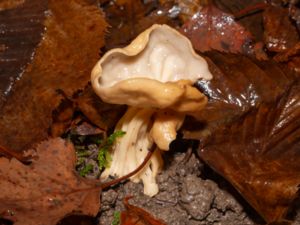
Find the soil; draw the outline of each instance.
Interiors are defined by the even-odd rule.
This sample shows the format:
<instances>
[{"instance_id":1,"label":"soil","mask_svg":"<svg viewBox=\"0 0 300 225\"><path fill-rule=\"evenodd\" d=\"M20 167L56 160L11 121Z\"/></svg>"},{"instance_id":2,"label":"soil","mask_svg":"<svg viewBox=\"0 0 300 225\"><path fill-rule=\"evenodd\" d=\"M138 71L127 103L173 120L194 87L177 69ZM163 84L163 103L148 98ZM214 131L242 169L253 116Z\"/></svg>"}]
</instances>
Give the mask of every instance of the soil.
<instances>
[{"instance_id":1,"label":"soil","mask_svg":"<svg viewBox=\"0 0 300 225\"><path fill-rule=\"evenodd\" d=\"M108 225L112 222L114 212L125 210L122 201L126 196L135 196L130 201L130 203L146 210L169 225L245 225L264 224L263 221L227 182L211 170L198 159L193 152L187 161L185 159L187 153L175 153L170 152L165 155L165 160L166 164L163 172L157 178L160 191L157 195L151 198L143 194L143 187L141 183L127 182L105 191L103 191L101 199L101 210L98 225ZM294 221L293 225L300 225L300 209L298 214L293 212Z\"/></svg>"}]
</instances>

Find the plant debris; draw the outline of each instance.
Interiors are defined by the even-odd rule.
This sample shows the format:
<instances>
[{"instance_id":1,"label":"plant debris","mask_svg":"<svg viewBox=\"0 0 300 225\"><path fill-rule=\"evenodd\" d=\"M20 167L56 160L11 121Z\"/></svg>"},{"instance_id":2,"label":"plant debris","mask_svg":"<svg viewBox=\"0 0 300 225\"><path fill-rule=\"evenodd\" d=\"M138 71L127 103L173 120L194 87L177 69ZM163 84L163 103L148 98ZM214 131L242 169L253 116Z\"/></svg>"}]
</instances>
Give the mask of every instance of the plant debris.
<instances>
[{"instance_id":1,"label":"plant debris","mask_svg":"<svg viewBox=\"0 0 300 225\"><path fill-rule=\"evenodd\" d=\"M2 0L0 3L0 19L1 23L0 44L0 80L1 78L0 87L0 107L1 109L7 96L13 87L15 80L19 78L27 64L31 61L35 49L39 43L44 32L44 25L43 23L46 17L45 12L48 8L45 0L33 0L29 1L19 0Z\"/></svg>"},{"instance_id":2,"label":"plant debris","mask_svg":"<svg viewBox=\"0 0 300 225\"><path fill-rule=\"evenodd\" d=\"M75 146L77 159L76 166L76 170L79 171L79 174L84 177L94 178L98 178L103 169L109 167L112 160L110 153L111 148L118 138L122 137L126 133L122 131L116 131L107 137L103 133L99 133L95 134L93 132L89 132L84 134L80 134L76 132L79 128L92 126L86 124L86 122L76 127L68 133L66 135L67 139L71 141Z\"/></svg>"},{"instance_id":3,"label":"plant debris","mask_svg":"<svg viewBox=\"0 0 300 225\"><path fill-rule=\"evenodd\" d=\"M233 16L220 10L213 5L209 4L200 9L200 11L194 15L182 26L181 31L183 33L191 40L195 49L201 52L209 51L214 49L222 52L233 53L240 53L244 52L244 49L248 47L252 41L252 36L243 26L239 24L235 21Z\"/></svg>"},{"instance_id":4,"label":"plant debris","mask_svg":"<svg viewBox=\"0 0 300 225\"><path fill-rule=\"evenodd\" d=\"M112 28L108 29L109 35L107 35L105 49L109 50L116 47L122 47L126 45L134 38L140 33L154 24L177 24L172 19L178 15L178 13L173 14L173 4L163 4L159 5L156 1L141 1L132 0L118 1L107 0L103 5L103 8L106 14L106 18L111 27ZM117 27L119 29L114 29Z\"/></svg>"},{"instance_id":5,"label":"plant debris","mask_svg":"<svg viewBox=\"0 0 300 225\"><path fill-rule=\"evenodd\" d=\"M297 142L294 147L284 145L288 141L293 141L287 136L283 138L275 137L272 129L281 124L283 131L293 125L299 116L297 107L299 95L294 84L298 78L284 66L269 62L255 62L246 57L230 55L225 55L218 53L212 53L208 55L215 64L210 65L215 78L208 82L198 82L198 87L210 96L207 107L197 115L197 121L193 120L183 128L186 137L200 140L203 145L199 154L202 159L215 170L231 182L268 222L281 220L285 215L288 205L280 212L276 212L269 201L276 201L291 202L296 196L295 192L290 198L275 192L284 190L288 191L292 184L286 186L276 185L277 179L274 174L278 175L280 180L288 179L293 175L299 174L299 167L291 168L292 163L281 159L292 150L297 156ZM260 179L261 184L265 182L274 182L268 186L268 196L264 185L255 184L255 179ZM297 125L285 135L297 135ZM289 100L284 101L291 87L294 91ZM278 138L277 143L272 146L266 144L272 142L272 138ZM282 163L280 167L272 167L274 161ZM295 177L294 188L300 183L300 179ZM288 118L285 124L279 121L284 117ZM268 151L269 157L265 157L261 151ZM255 173L259 171L264 171L265 175ZM281 154L274 153L279 150ZM255 188L254 192L248 191ZM295 109L291 106L295 104ZM298 160L295 155L294 160Z\"/></svg>"},{"instance_id":6,"label":"plant debris","mask_svg":"<svg viewBox=\"0 0 300 225\"><path fill-rule=\"evenodd\" d=\"M293 24L290 18L288 13L288 9L283 7L275 6L270 5L264 12L263 16L264 30L265 30L264 37L264 41L267 49L272 52L282 52L294 46L299 40L299 35L297 29Z\"/></svg>"},{"instance_id":7,"label":"plant debris","mask_svg":"<svg viewBox=\"0 0 300 225\"><path fill-rule=\"evenodd\" d=\"M299 204L300 170L299 144L300 137L299 30L300 18L299 0L248 1L238 0L231 1L225 0L212 1L202 0L183 1L179 0L146 0L142 1L126 0L60 0L6 0L0 3L0 18L5 22L0 25L0 153L8 158L0 158L0 173L2 182L0 188L0 225L3 219L11 220L16 225L33 225L38 224L53 225L69 214L99 215L99 224L110 224L116 210L114 224L165 224L156 219L145 210L172 225L243 224L263 223L260 219L253 221L245 203L238 203L240 197L233 198L225 190L231 186L211 171L208 179L198 176L205 176L204 165L193 155L183 163L165 154L173 169L168 168L157 177L160 192L151 199L143 195L141 185L128 182L116 186L103 194L101 208L99 196L103 189L120 182L139 171L151 156L150 151L141 166L125 177L102 184L98 179L103 168L109 166L110 158L109 150L114 140L124 134L118 132L107 138L126 108L104 103L96 96L88 83L91 69L99 58L98 54L114 47L125 46L139 33L154 23L168 24L184 33L192 41L195 48L204 53L214 78L209 81L200 80L194 85L209 98L207 107L192 118L188 116L182 129L185 138L192 138L200 141L199 156L204 162L230 182L254 209L269 223L293 223L284 219L296 200L296 210ZM67 131L75 146L60 138L50 139ZM255 56L257 60L270 58L275 60L262 61L252 60L242 55ZM175 142L178 151L186 151L185 146ZM125 197L133 193L132 206ZM127 210L123 211L122 199ZM299 213L293 219L299 221Z\"/></svg>"},{"instance_id":8,"label":"plant debris","mask_svg":"<svg viewBox=\"0 0 300 225\"><path fill-rule=\"evenodd\" d=\"M0 195L0 216L13 221L15 225L35 225L39 224L50 225L54 225L66 215L72 213L81 213L86 215L95 216L98 212L100 205L100 190L101 192L100 182L96 180L89 180L79 177L75 171L75 165L76 159L75 150L72 144L60 138L56 138L40 143L36 148L36 157L30 165L25 165L15 159L9 160L5 158L0 158L0 174L1 178Z\"/></svg>"},{"instance_id":9,"label":"plant debris","mask_svg":"<svg viewBox=\"0 0 300 225\"><path fill-rule=\"evenodd\" d=\"M144 210L140 208L130 204L129 204L128 200L132 197L127 197L123 200L124 206L125 204L126 211L121 212L121 225L133 225L137 224L144 225L166 225L165 223L160 220L155 219L153 216Z\"/></svg>"},{"instance_id":10,"label":"plant debris","mask_svg":"<svg viewBox=\"0 0 300 225\"><path fill-rule=\"evenodd\" d=\"M233 123L227 126L220 126L213 134L203 141L198 153L204 161L232 183L247 200L262 216L268 222L279 221L283 219L287 212L291 204L296 198L300 183L300 159L299 154L300 138L300 95L299 97L300 86L297 82L282 96L278 102L268 103L263 103Z\"/></svg>"},{"instance_id":11,"label":"plant debris","mask_svg":"<svg viewBox=\"0 0 300 225\"><path fill-rule=\"evenodd\" d=\"M77 108L93 124L97 126L104 131L107 131L113 128L126 109L126 106L122 105L115 105L106 103L101 100L94 92L91 86L92 85L88 85L79 96L74 99Z\"/></svg>"},{"instance_id":12,"label":"plant debris","mask_svg":"<svg viewBox=\"0 0 300 225\"><path fill-rule=\"evenodd\" d=\"M21 151L29 148L35 143L42 141L48 137L48 130L51 126L52 122L52 112L66 96L70 98L79 89L83 89L87 84L90 79L90 72L99 57L99 50L104 44L104 34L107 25L105 21L102 13L96 5L89 4L84 0L63 0L61 1L49 0L49 14L45 22L46 31L41 42L35 52L33 60L24 72L21 78L14 86L13 91L6 100L4 105L0 109L0 126L2 130L0 134L0 142L4 147L8 147L15 151Z\"/></svg>"}]
</instances>

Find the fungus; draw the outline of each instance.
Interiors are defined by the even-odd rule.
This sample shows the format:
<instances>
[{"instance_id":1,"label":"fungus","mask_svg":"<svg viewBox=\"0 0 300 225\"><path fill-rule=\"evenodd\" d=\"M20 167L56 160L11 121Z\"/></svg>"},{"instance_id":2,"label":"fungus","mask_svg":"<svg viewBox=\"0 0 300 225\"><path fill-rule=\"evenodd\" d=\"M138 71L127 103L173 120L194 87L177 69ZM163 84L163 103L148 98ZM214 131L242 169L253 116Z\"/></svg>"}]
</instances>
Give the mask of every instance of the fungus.
<instances>
[{"instance_id":1,"label":"fungus","mask_svg":"<svg viewBox=\"0 0 300 225\"><path fill-rule=\"evenodd\" d=\"M195 53L189 40L174 29L166 25L154 25L143 32L126 47L113 49L107 52L94 67L91 78L92 85L97 95L105 102L116 104L125 104L129 106L127 111L117 124L115 129L124 131L127 133L117 141L113 148L111 165L102 174L103 178L113 175L119 177L129 173L141 164L149 149L156 145L155 151L148 163L140 172L130 179L135 182L143 181L145 194L152 196L158 192L158 187L155 178L163 164L161 153L169 149L169 145L176 137L177 130L181 127L186 114L191 115L196 112L203 109L207 102L207 98L192 85L200 78L208 80L212 78L205 60Z\"/></svg>"}]
</instances>

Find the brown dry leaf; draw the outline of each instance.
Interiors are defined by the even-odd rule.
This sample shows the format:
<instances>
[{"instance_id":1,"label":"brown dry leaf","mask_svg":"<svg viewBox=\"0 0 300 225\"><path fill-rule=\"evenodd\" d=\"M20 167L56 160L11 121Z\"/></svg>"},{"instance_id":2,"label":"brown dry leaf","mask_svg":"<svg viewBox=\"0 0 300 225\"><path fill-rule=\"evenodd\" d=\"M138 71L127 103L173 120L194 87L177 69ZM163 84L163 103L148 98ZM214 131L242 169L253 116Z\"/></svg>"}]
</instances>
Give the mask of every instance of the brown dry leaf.
<instances>
[{"instance_id":1,"label":"brown dry leaf","mask_svg":"<svg viewBox=\"0 0 300 225\"><path fill-rule=\"evenodd\" d=\"M100 129L97 127L93 126L90 124L86 122L84 122L79 125L74 127L73 129L76 134L84 136L89 135L104 134L104 131Z\"/></svg>"},{"instance_id":2,"label":"brown dry leaf","mask_svg":"<svg viewBox=\"0 0 300 225\"><path fill-rule=\"evenodd\" d=\"M95 93L90 85L75 99L75 102L79 110L88 118L90 122L97 126L101 129L105 131L111 128L113 128L122 115L125 111L127 106L123 105L115 105L106 103L102 101L101 100Z\"/></svg>"},{"instance_id":3,"label":"brown dry leaf","mask_svg":"<svg viewBox=\"0 0 300 225\"><path fill-rule=\"evenodd\" d=\"M279 100L271 103L262 103L256 108L251 110L239 119L227 126L221 126L211 135L202 142L199 154L204 161L224 177L229 180L246 199L258 212L268 222L279 221L283 219L292 202L296 199L300 183L300 84L296 83L281 96Z\"/></svg>"},{"instance_id":4,"label":"brown dry leaf","mask_svg":"<svg viewBox=\"0 0 300 225\"><path fill-rule=\"evenodd\" d=\"M15 8L21 5L26 1L24 0L3 0L1 1L0 2L0 11L4 10L9 9Z\"/></svg>"},{"instance_id":5,"label":"brown dry leaf","mask_svg":"<svg viewBox=\"0 0 300 225\"><path fill-rule=\"evenodd\" d=\"M195 49L202 52L209 51L213 49L223 52L236 53L242 53L249 45L252 40L252 35L242 26L235 21L232 15L229 14L222 11L211 4L205 6L196 14L182 26L181 31L184 34L191 40Z\"/></svg>"},{"instance_id":6,"label":"brown dry leaf","mask_svg":"<svg viewBox=\"0 0 300 225\"><path fill-rule=\"evenodd\" d=\"M54 225L65 216L72 213L93 216L97 215L100 205L100 193L99 182L88 180L78 176L75 171L76 156L74 146L60 138L58 138L42 142L36 148L37 158L33 160L30 165L24 165L15 159L9 160L5 158L0 158L0 174L1 178L0 193L0 214L2 217L13 221L15 225L35 225L39 224L48 225Z\"/></svg>"},{"instance_id":7,"label":"brown dry leaf","mask_svg":"<svg viewBox=\"0 0 300 225\"><path fill-rule=\"evenodd\" d=\"M299 74L300 74L300 57L299 56L292 58L293 59L289 62L288 63L289 67L293 69L293 70Z\"/></svg>"},{"instance_id":8,"label":"brown dry leaf","mask_svg":"<svg viewBox=\"0 0 300 225\"><path fill-rule=\"evenodd\" d=\"M105 49L108 50L112 48L124 46L128 44L134 38L140 33L155 23L160 24L173 24L172 18L170 16L170 10L173 5L168 4L159 6L155 1L144 1L128 0L120 0L116 1L109 1L110 3L104 4L103 7L105 12L106 18L112 29L108 29L108 34L106 37L106 42Z\"/></svg>"},{"instance_id":9,"label":"brown dry leaf","mask_svg":"<svg viewBox=\"0 0 300 225\"><path fill-rule=\"evenodd\" d=\"M73 116L75 111L75 107L72 101L68 99L64 99L60 104L52 113L52 122L50 132L51 137L59 137L63 135L71 125L72 124Z\"/></svg>"},{"instance_id":10,"label":"brown dry leaf","mask_svg":"<svg viewBox=\"0 0 300 225\"><path fill-rule=\"evenodd\" d=\"M282 52L291 48L299 41L299 35L296 27L295 27L290 19L288 9L283 8L278 6L270 6L264 11L263 18L264 30L264 41L266 46L269 51L278 52Z\"/></svg>"},{"instance_id":11,"label":"brown dry leaf","mask_svg":"<svg viewBox=\"0 0 300 225\"><path fill-rule=\"evenodd\" d=\"M150 214L144 210L138 207L132 205L128 203L128 200L132 197L126 197L123 201L126 211L121 212L121 225L166 225L165 223L160 220L156 219Z\"/></svg>"},{"instance_id":12,"label":"brown dry leaf","mask_svg":"<svg viewBox=\"0 0 300 225\"><path fill-rule=\"evenodd\" d=\"M299 0L292 0L291 2L290 0L289 7L289 11L290 17L295 23L297 27L298 31L300 31L300 13Z\"/></svg>"},{"instance_id":13,"label":"brown dry leaf","mask_svg":"<svg viewBox=\"0 0 300 225\"><path fill-rule=\"evenodd\" d=\"M102 13L96 5L91 5L84 0L63 0L59 1L51 0L49 3L50 14L45 22L47 29L43 39L35 53L32 63L28 66L21 79L15 84L13 93L8 97L6 102L0 110L0 126L2 130L0 134L0 144L16 151L21 151L28 148L34 143L46 139L52 122L52 112L60 103L64 96L70 97L79 89L83 89L90 79L90 72L99 57L99 49L104 45L104 34L106 26Z\"/></svg>"}]
</instances>

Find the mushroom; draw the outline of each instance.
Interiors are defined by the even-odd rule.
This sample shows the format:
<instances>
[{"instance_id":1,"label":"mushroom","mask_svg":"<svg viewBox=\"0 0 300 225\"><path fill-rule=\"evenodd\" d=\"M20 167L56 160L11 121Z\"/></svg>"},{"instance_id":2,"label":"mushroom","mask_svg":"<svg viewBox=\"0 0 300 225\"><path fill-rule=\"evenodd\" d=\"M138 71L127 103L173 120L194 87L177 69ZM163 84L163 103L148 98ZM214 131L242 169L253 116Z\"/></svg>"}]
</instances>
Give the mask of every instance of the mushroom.
<instances>
[{"instance_id":1,"label":"mushroom","mask_svg":"<svg viewBox=\"0 0 300 225\"><path fill-rule=\"evenodd\" d=\"M205 59L195 53L189 40L174 29L166 25L154 25L143 32L126 47L113 49L107 52L94 67L91 77L92 86L97 95L105 102L116 104L125 104L129 106L127 111L117 124L115 129L125 131L125 135L119 139L113 147L111 165L101 174L104 178L111 175L120 177L131 172L142 162L148 151L155 144L156 150L146 166L137 174L130 179L135 182L143 181L145 194L152 196L159 192L155 178L163 164L161 153L169 149L169 145L176 137L177 131L181 126L187 114L191 115L204 108L208 99L197 89L193 85L199 78L208 80L212 78Z\"/></svg>"}]
</instances>

